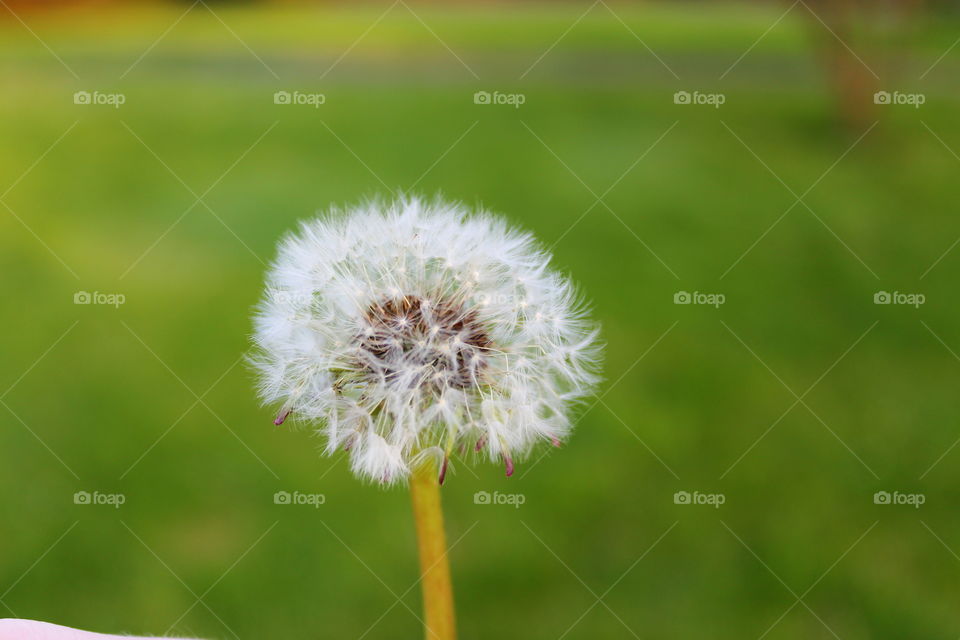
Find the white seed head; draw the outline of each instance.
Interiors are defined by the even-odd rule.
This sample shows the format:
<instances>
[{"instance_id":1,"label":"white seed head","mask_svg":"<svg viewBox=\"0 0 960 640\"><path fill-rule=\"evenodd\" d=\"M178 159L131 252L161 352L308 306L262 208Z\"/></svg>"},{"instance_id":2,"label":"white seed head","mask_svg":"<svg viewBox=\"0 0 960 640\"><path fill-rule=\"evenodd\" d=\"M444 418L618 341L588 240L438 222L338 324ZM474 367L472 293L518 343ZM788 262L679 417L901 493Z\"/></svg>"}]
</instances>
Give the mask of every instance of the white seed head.
<instances>
[{"instance_id":1,"label":"white seed head","mask_svg":"<svg viewBox=\"0 0 960 640\"><path fill-rule=\"evenodd\" d=\"M387 204L374 202L346 211L335 210L302 226L283 241L268 276L266 292L255 319L256 363L263 400L282 405L278 425L287 415L322 424L327 453L348 449L353 472L362 477L386 484L404 480L412 469L435 455L445 469L452 450L485 452L491 460L502 459L512 473L513 459L523 457L539 442L560 443L571 431L570 409L596 385L601 352L597 327L589 321L571 282L549 267L550 256L527 234L507 227L502 220L484 212L472 214L459 205L405 198Z\"/></svg>"}]
</instances>

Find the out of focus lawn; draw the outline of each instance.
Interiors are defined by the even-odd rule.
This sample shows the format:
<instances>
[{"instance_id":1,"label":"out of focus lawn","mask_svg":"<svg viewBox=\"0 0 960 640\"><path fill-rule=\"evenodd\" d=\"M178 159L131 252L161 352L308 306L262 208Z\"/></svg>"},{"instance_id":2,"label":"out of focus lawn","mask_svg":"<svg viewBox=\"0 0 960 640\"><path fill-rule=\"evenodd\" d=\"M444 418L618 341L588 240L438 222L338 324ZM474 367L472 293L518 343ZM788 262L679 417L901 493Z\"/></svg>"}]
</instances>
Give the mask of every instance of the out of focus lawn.
<instances>
[{"instance_id":1,"label":"out of focus lawn","mask_svg":"<svg viewBox=\"0 0 960 640\"><path fill-rule=\"evenodd\" d=\"M463 638L723 637L778 638L956 638L959 563L957 413L960 251L944 255L960 234L956 209L960 144L954 51L920 81L919 77L953 41L944 25L897 39L896 55L867 56L882 89L925 92L924 107L877 107L878 124L865 135L833 125L833 105L800 13L787 16L722 79L718 79L782 13L783 8L596 7L565 35L587 6L444 9L397 5L392 8L247 8L170 6L113 14L25 15L0 26L0 201L0 363L0 514L0 599L4 613L107 631L190 633L209 638L394 638L420 635L413 532L404 491L382 491L353 480L342 460L320 458L308 433L271 427L272 411L258 406L243 357L265 267L281 234L321 208L395 190L438 194L499 210L540 237L591 298L609 346L602 400L584 413L570 446L527 461L509 481L496 466L458 467L444 489ZM724 93L722 108L673 104L677 90ZM321 508L274 505L276 491L325 494ZM123 92L123 106L74 105L75 91ZM874 305L878 290L925 294L922 307ZM325 94L321 107L273 104L277 90ZM674 305L677 291L723 293L722 307ZM124 494L122 508L73 504L77 491ZM521 508L474 504L477 491L523 493ZM676 491L724 494L721 508L673 504ZM523 106L476 105L475 91L523 93ZM925 494L923 507L873 504L880 491ZM77 291L123 294L121 307L72 304Z\"/></svg>"}]
</instances>

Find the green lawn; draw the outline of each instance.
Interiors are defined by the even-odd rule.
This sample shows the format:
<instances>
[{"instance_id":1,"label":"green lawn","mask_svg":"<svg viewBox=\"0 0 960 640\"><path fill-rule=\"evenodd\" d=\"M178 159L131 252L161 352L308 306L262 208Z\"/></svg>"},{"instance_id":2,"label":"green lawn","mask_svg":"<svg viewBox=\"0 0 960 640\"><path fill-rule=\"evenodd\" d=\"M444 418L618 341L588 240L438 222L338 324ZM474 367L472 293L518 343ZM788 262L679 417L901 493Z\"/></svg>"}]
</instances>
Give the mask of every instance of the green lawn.
<instances>
[{"instance_id":1,"label":"green lawn","mask_svg":"<svg viewBox=\"0 0 960 640\"><path fill-rule=\"evenodd\" d=\"M452 9L396 6L371 28L387 6L359 9L195 7L163 36L189 4L116 14L24 15L0 24L0 282L0 363L0 615L36 618L104 631L193 634L206 638L412 638L420 635L415 544L406 494L363 485L340 459L321 458L309 432L272 427L273 409L257 406L252 374L242 361L265 269L280 235L317 210L394 190L443 195L497 210L542 239L590 298L608 344L602 402L589 402L568 447L536 453L508 480L500 467L457 465L444 490L462 638L757 638L956 638L960 540L957 402L960 373L960 249L945 254L959 236L958 191L957 49L919 79L955 38L943 24L872 38L863 55L884 89L926 93L923 107L880 106L870 133L839 128L802 10L793 11L720 80L785 7L613 6L598 5L561 38L589 5ZM274 505L277 490L325 494L321 508ZM725 94L721 108L673 104L677 90ZM477 491L523 493L521 508L474 504ZM277 90L325 94L323 106L275 105ZM121 508L73 504L78 490L126 496ZM480 90L524 94L522 107L473 104ZM122 107L73 104L75 91L124 94ZM72 304L77 291L123 294L122 307ZM922 307L873 304L877 291L924 294ZM721 307L673 304L677 291L724 294ZM673 504L677 491L724 494L721 507ZM924 494L923 506L873 504L876 491Z\"/></svg>"}]
</instances>

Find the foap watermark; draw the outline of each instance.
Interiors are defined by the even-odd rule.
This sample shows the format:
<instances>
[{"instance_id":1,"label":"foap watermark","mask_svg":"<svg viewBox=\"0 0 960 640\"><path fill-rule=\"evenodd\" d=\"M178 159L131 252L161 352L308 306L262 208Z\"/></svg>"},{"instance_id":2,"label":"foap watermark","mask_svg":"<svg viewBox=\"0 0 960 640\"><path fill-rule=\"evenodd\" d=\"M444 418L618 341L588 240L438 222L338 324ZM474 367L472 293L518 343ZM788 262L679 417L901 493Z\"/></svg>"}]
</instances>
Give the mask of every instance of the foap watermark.
<instances>
[{"instance_id":1,"label":"foap watermark","mask_svg":"<svg viewBox=\"0 0 960 640\"><path fill-rule=\"evenodd\" d=\"M892 292L882 291L875 292L873 299L875 305L905 305L917 308L925 303L925 295L920 293L905 293L897 291Z\"/></svg>"},{"instance_id":2,"label":"foap watermark","mask_svg":"<svg viewBox=\"0 0 960 640\"><path fill-rule=\"evenodd\" d=\"M526 502L526 498L524 494L516 494L502 493L495 491L492 493L485 491L479 491L474 494L474 504L483 505L510 505L517 509Z\"/></svg>"},{"instance_id":3,"label":"foap watermark","mask_svg":"<svg viewBox=\"0 0 960 640\"><path fill-rule=\"evenodd\" d=\"M311 493L303 493L299 491L287 492L289 491L279 491L274 494L273 499L274 504L285 505L311 506L316 508L325 503L325 494Z\"/></svg>"},{"instance_id":4,"label":"foap watermark","mask_svg":"<svg viewBox=\"0 0 960 640\"><path fill-rule=\"evenodd\" d=\"M904 493L897 491L890 492L886 491L879 491L874 493L873 498L874 504L881 505L907 505L912 506L917 509L926 502L925 494L919 493Z\"/></svg>"},{"instance_id":5,"label":"foap watermark","mask_svg":"<svg viewBox=\"0 0 960 640\"><path fill-rule=\"evenodd\" d=\"M673 98L674 104L681 105L706 105L718 108L726 102L726 96L722 93L705 93L698 91L691 92L682 90L674 93Z\"/></svg>"},{"instance_id":6,"label":"foap watermark","mask_svg":"<svg viewBox=\"0 0 960 640\"><path fill-rule=\"evenodd\" d=\"M697 291L692 292L682 291L674 292L673 300L674 304L681 305L704 305L713 306L717 308L725 303L725 295L720 293L705 293Z\"/></svg>"},{"instance_id":7,"label":"foap watermark","mask_svg":"<svg viewBox=\"0 0 960 640\"><path fill-rule=\"evenodd\" d=\"M498 91L489 92L487 91L478 91L473 94L474 104L481 105L509 105L518 108L526 102L526 98L525 94L519 93L505 93Z\"/></svg>"},{"instance_id":8,"label":"foap watermark","mask_svg":"<svg viewBox=\"0 0 960 640\"><path fill-rule=\"evenodd\" d=\"M101 305L112 306L117 308L125 303L126 299L124 294L120 293L107 293L95 291L94 292L82 291L74 292L73 301L75 305Z\"/></svg>"},{"instance_id":9,"label":"foap watermark","mask_svg":"<svg viewBox=\"0 0 960 640\"><path fill-rule=\"evenodd\" d=\"M912 106L917 109L926 102L926 96L922 93L906 93L898 91L889 92L887 91L877 91L874 95L874 103L880 105L903 105Z\"/></svg>"},{"instance_id":10,"label":"foap watermark","mask_svg":"<svg viewBox=\"0 0 960 640\"><path fill-rule=\"evenodd\" d=\"M296 90L291 92L289 91L281 90L275 92L273 96L273 103L279 105L306 105L318 108L326 102L325 94L321 93L307 93Z\"/></svg>"},{"instance_id":11,"label":"foap watermark","mask_svg":"<svg viewBox=\"0 0 960 640\"><path fill-rule=\"evenodd\" d=\"M97 91L88 91L82 90L73 93L73 102L77 105L104 105L118 108L126 103L126 96L122 93L108 93Z\"/></svg>"},{"instance_id":12,"label":"foap watermark","mask_svg":"<svg viewBox=\"0 0 960 640\"><path fill-rule=\"evenodd\" d=\"M484 293L477 293L472 296L474 303L480 306L501 305L526 306L526 301L524 297L519 295L502 293L498 294Z\"/></svg>"},{"instance_id":13,"label":"foap watermark","mask_svg":"<svg viewBox=\"0 0 960 640\"><path fill-rule=\"evenodd\" d=\"M314 300L313 294L307 293L297 293L280 290L270 290L267 295L271 301L277 304L303 306L310 305Z\"/></svg>"},{"instance_id":14,"label":"foap watermark","mask_svg":"<svg viewBox=\"0 0 960 640\"><path fill-rule=\"evenodd\" d=\"M73 494L73 500L74 504L81 505L111 506L117 509L126 502L126 496L121 493L110 494L97 491L90 492L86 491L79 491Z\"/></svg>"},{"instance_id":15,"label":"foap watermark","mask_svg":"<svg viewBox=\"0 0 960 640\"><path fill-rule=\"evenodd\" d=\"M699 491L687 492L689 491L678 491L673 494L673 503L679 505L706 505L718 508L726 502L725 494L719 493L703 493Z\"/></svg>"}]
</instances>

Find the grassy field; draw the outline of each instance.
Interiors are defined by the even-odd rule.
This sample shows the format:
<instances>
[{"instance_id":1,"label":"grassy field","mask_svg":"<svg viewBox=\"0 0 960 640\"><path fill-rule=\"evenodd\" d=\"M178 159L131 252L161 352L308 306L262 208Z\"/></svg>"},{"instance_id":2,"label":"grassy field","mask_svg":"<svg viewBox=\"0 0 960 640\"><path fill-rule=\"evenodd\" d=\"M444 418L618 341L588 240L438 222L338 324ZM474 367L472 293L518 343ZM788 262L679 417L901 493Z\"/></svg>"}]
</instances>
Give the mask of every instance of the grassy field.
<instances>
[{"instance_id":1,"label":"grassy field","mask_svg":"<svg viewBox=\"0 0 960 640\"><path fill-rule=\"evenodd\" d=\"M957 638L960 554L957 388L960 377L960 250L948 252L960 234L956 208L960 162L956 49L920 78L955 38L948 24L872 36L862 54L882 89L924 93L924 106L878 106L869 132L841 129L801 9L793 10L735 65L784 8L595 7L568 31L589 5L454 10L400 5L351 9L159 7L121 14L24 15L0 24L0 274L5 302L0 308L0 615L36 618L108 632L193 634L206 638L413 638L421 634L414 537L406 492L365 486L352 477L342 459L321 459L309 431L272 427L272 409L259 407L244 355L265 268L282 233L320 209L395 190L444 195L497 210L542 239L590 297L609 346L601 399L584 406L575 436L563 450L538 452L508 481L499 467L457 465L444 491L462 637L581 638ZM722 107L673 104L679 90L724 94ZM324 494L320 508L273 504L277 491ZM273 104L276 90L325 95L321 106ZM73 104L76 91L123 94L123 106ZM476 91L523 94L523 106L474 104ZM522 507L475 504L478 491L522 494ZM878 291L924 295L922 306L873 304ZM79 491L124 495L123 506L73 504ZM722 506L674 504L678 491L724 495ZM124 295L121 306L73 304L79 291ZM874 504L877 491L923 495L922 506ZM720 306L673 304L681 291L724 295Z\"/></svg>"}]
</instances>

